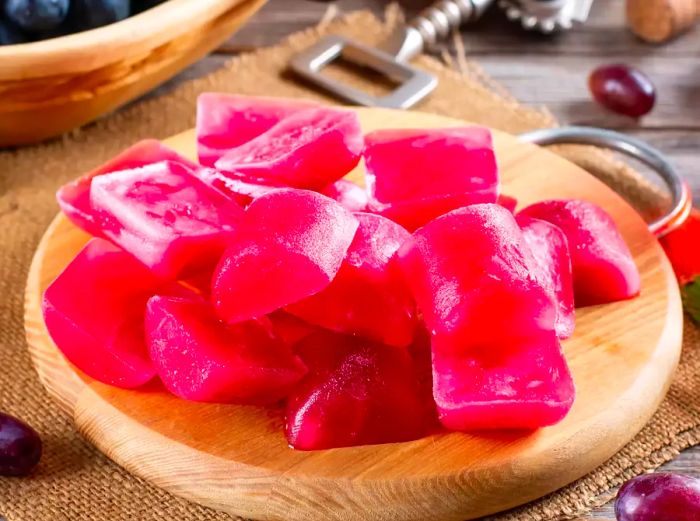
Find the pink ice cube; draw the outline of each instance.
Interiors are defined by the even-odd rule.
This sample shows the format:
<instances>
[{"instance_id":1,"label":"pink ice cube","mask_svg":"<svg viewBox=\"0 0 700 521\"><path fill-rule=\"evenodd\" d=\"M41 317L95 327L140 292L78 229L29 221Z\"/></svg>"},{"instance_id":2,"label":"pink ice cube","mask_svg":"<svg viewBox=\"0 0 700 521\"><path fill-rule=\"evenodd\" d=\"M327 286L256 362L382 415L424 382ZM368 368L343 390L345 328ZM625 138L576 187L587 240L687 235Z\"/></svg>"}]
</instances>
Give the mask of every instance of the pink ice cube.
<instances>
[{"instance_id":1,"label":"pink ice cube","mask_svg":"<svg viewBox=\"0 0 700 521\"><path fill-rule=\"evenodd\" d=\"M252 97L223 93L204 93L198 96L196 129L198 154L201 164L205 166L213 166L216 161L232 149L244 144L262 134L285 118L302 110L319 106L311 101L280 98Z\"/></svg>"},{"instance_id":2,"label":"pink ice cube","mask_svg":"<svg viewBox=\"0 0 700 521\"><path fill-rule=\"evenodd\" d=\"M305 110L289 116L256 138L230 151L215 163L216 168L225 173L232 173L250 178L260 178L294 187L320 190L344 176L358 164L364 146L364 142L358 118L354 111L326 108Z\"/></svg>"},{"instance_id":3,"label":"pink ice cube","mask_svg":"<svg viewBox=\"0 0 700 521\"><path fill-rule=\"evenodd\" d=\"M566 339L572 335L575 325L575 317L573 283L571 261L567 240L563 232L553 224L540 220L521 215L516 219L522 230L524 238L536 262L531 266L535 276L543 286L550 294L557 306L557 317L555 326L559 339Z\"/></svg>"},{"instance_id":4,"label":"pink ice cube","mask_svg":"<svg viewBox=\"0 0 700 521\"><path fill-rule=\"evenodd\" d=\"M223 403L271 403L283 398L307 371L304 365L287 344L273 334L271 324L266 319L227 325L219 321L209 303L203 300L155 296L148 301L146 327L150 356L163 383L172 393L186 400Z\"/></svg>"},{"instance_id":5,"label":"pink ice cube","mask_svg":"<svg viewBox=\"0 0 700 521\"><path fill-rule=\"evenodd\" d=\"M367 171L367 186L370 197L379 203L388 204L447 196L456 196L472 192L488 192L492 194L494 203L498 192L498 173L490 130L482 127L458 127L441 129L418 129L378 130L366 136L365 158Z\"/></svg>"},{"instance_id":6,"label":"pink ice cube","mask_svg":"<svg viewBox=\"0 0 700 521\"><path fill-rule=\"evenodd\" d=\"M411 236L407 231L397 224L380 216L364 213L355 213L355 217L359 222L359 227L345 259L335 278L326 288L315 294L287 307L288 311L308 322L334 331L357 335L390 345L407 346L412 342L417 324L414 301L394 259L394 254Z\"/></svg>"},{"instance_id":7,"label":"pink ice cube","mask_svg":"<svg viewBox=\"0 0 700 521\"><path fill-rule=\"evenodd\" d=\"M369 211L383 216L401 225L409 231L414 231L429 222L455 209L468 206L473 204L492 203L496 202L495 194L490 191L476 191L452 195L434 196L419 199L415 199L388 204L384 204L371 200L368 205Z\"/></svg>"},{"instance_id":8,"label":"pink ice cube","mask_svg":"<svg viewBox=\"0 0 700 521\"><path fill-rule=\"evenodd\" d=\"M445 352L439 344L439 339L433 346L433 392L441 423L449 429L463 431L504 429L509 430L533 429L552 425L562 420L571 409L575 396L574 384L558 340L553 332L544 332L538 336L530 337L508 345L493 346L489 349L474 349L470 352L451 355Z\"/></svg>"},{"instance_id":9,"label":"pink ice cube","mask_svg":"<svg viewBox=\"0 0 700 521\"><path fill-rule=\"evenodd\" d=\"M560 228L567 238L571 255L575 298L577 306L600 304L631 298L639 294L641 283L639 272L630 251L612 218L601 208L587 201L575 200L551 200L534 204L522 210L519 215L535 218L550 222Z\"/></svg>"},{"instance_id":10,"label":"pink ice cube","mask_svg":"<svg viewBox=\"0 0 700 521\"><path fill-rule=\"evenodd\" d=\"M345 208L353 212L363 212L367 210L368 198L366 191L358 185L345 179L341 179L321 190L321 193L335 200Z\"/></svg>"},{"instance_id":11,"label":"pink ice cube","mask_svg":"<svg viewBox=\"0 0 700 521\"><path fill-rule=\"evenodd\" d=\"M88 375L102 382L119 387L130 388L140 386L153 378L155 370L149 358L144 335L144 317L147 300L155 293L162 289L162 283L142 264L129 254L103 239L92 239L44 292L43 309L45 324L54 342L67 359Z\"/></svg>"},{"instance_id":12,"label":"pink ice cube","mask_svg":"<svg viewBox=\"0 0 700 521\"><path fill-rule=\"evenodd\" d=\"M162 161L171 161L183 164L196 169L196 165L189 160L181 156L158 141L153 139L148 139L137 143L103 165L78 179L63 186L57 191L57 199L63 213L77 226L94 236L102 236L100 228L96 222L90 203L90 188L92 180L95 176L117 171L136 168Z\"/></svg>"},{"instance_id":13,"label":"pink ice cube","mask_svg":"<svg viewBox=\"0 0 700 521\"><path fill-rule=\"evenodd\" d=\"M276 189L286 187L286 185L259 178L252 178L241 175L224 173L212 168L200 168L195 171L195 175L207 184L215 188L229 197L241 206L245 207L256 198Z\"/></svg>"},{"instance_id":14,"label":"pink ice cube","mask_svg":"<svg viewBox=\"0 0 700 521\"><path fill-rule=\"evenodd\" d=\"M93 180L90 196L92 206L97 216L104 235L133 255L160 277L174 279L201 271L216 264L232 235L244 211L238 205L194 176L191 170L183 165L171 162L160 162L140 168L101 175Z\"/></svg>"},{"instance_id":15,"label":"pink ice cube","mask_svg":"<svg viewBox=\"0 0 700 521\"><path fill-rule=\"evenodd\" d=\"M455 210L429 223L414 233L411 240L404 244L397 254L406 280L411 287L418 306L431 333L440 337L440 344L445 349L459 353L470 350L478 346L487 350L554 329L556 309L550 295L535 276L533 269L534 260L515 218L507 209L495 204L479 204Z\"/></svg>"},{"instance_id":16,"label":"pink ice cube","mask_svg":"<svg viewBox=\"0 0 700 521\"><path fill-rule=\"evenodd\" d=\"M327 286L336 275L358 228L358 221L352 214L330 198L314 192L289 188L276 190L254 200L246 210L239 226L214 274L212 296L217 312L222 319L231 323L262 316L320 291Z\"/></svg>"},{"instance_id":17,"label":"pink ice cube","mask_svg":"<svg viewBox=\"0 0 700 521\"><path fill-rule=\"evenodd\" d=\"M415 439L425 435L431 426L433 405L430 396L426 396L417 378L413 360L405 348L386 346L361 339L322 331L306 338L295 348L309 369L309 373L294 390L287 400L286 434L290 445L297 449L308 450L405 441Z\"/></svg>"}]
</instances>

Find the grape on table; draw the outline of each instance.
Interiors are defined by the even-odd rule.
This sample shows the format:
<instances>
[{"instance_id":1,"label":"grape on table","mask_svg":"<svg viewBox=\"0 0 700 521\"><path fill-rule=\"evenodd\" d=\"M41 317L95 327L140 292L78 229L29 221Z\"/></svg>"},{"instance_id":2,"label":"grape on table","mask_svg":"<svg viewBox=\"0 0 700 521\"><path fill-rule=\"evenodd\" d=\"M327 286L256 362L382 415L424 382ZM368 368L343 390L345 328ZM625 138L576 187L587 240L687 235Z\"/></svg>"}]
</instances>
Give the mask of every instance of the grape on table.
<instances>
[{"instance_id":1,"label":"grape on table","mask_svg":"<svg viewBox=\"0 0 700 521\"><path fill-rule=\"evenodd\" d=\"M31 473L40 460L42 452L42 442L37 432L28 425L15 417L0 412L0 476L9 476L14 477L25 476Z\"/></svg>"}]
</instances>

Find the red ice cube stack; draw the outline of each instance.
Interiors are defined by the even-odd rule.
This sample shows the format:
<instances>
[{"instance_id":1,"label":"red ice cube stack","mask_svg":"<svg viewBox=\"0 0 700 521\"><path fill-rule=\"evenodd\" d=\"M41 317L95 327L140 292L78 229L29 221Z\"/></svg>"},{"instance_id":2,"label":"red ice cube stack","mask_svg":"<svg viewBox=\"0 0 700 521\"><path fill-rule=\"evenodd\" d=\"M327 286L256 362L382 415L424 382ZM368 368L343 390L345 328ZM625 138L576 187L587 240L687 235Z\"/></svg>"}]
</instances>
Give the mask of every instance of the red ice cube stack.
<instances>
[{"instance_id":1,"label":"red ice cube stack","mask_svg":"<svg viewBox=\"0 0 700 521\"><path fill-rule=\"evenodd\" d=\"M489 130L479 127L377 131L364 137L356 113L297 101L206 93L199 98L197 118L198 165L154 140L138 143L104 166L58 191L61 209L78 226L95 236L44 293L44 315L50 334L67 359L89 376L117 387L136 388L157 377L168 391L185 400L260 405L286 401L286 437L294 448L308 450L416 439L442 427L451 430L536 429L564 419L574 400L574 385L560 342L573 334L575 307L634 297L639 291L639 276L633 260L612 219L601 209L585 201L544 201L515 214L516 200L499 193L498 168ZM363 158L366 165L366 190L343 179Z\"/></svg>"}]
</instances>

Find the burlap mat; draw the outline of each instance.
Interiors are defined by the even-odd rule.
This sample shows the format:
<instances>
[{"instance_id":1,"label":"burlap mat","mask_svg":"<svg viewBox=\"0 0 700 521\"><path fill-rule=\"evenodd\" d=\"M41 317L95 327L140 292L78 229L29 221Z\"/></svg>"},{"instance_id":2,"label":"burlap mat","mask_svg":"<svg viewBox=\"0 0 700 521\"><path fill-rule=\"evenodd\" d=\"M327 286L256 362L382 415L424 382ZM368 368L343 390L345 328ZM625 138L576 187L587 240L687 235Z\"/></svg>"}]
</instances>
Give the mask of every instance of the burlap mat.
<instances>
[{"instance_id":1,"label":"burlap mat","mask_svg":"<svg viewBox=\"0 0 700 521\"><path fill-rule=\"evenodd\" d=\"M57 210L53 192L61 184L109 158L134 141L149 137L163 138L193 126L196 94L209 90L284 96L321 97L280 74L292 54L329 30L360 38L371 45L384 37L400 16L396 9L389 9L384 24L367 12L360 12L291 38L282 45L232 60L221 70L199 80L180 85L167 94L134 105L74 135L41 146L0 153L0 285L2 320L0 327L0 409L28 420L41 434L45 442L45 454L36 473L29 479L0 479L0 512L13 521L226 520L230 517L180 500L135 478L88 445L72 427L70 419L52 403L40 385L30 363L25 344L22 317L23 288L31 256L45 228ZM587 510L608 500L612 489L626 479L671 459L681 450L700 441L700 409L695 381L700 371L697 349L700 339L697 329L686 325L685 349L681 367L668 397L651 423L636 439L601 468L563 490L509 514L498 517L500 521L565 519L584 515ZM417 63L441 77L439 89L418 109L462 118L515 133L556 123L547 112L521 106L464 59L446 59L454 69L433 58L423 57ZM561 152L619 188L647 214L659 207L661 197L637 175L594 148L570 147Z\"/></svg>"}]
</instances>

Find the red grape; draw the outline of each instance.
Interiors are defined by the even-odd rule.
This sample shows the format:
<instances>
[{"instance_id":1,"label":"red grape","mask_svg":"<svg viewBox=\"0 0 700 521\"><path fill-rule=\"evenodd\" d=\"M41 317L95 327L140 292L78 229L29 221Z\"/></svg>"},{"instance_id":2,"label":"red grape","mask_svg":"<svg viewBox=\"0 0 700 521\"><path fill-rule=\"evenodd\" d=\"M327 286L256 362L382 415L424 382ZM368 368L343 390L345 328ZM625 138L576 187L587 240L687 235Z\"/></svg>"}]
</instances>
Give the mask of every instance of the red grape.
<instances>
[{"instance_id":1,"label":"red grape","mask_svg":"<svg viewBox=\"0 0 700 521\"><path fill-rule=\"evenodd\" d=\"M658 473L640 476L627 482L620 488L615 503L615 512L618 521L698 521L700 517L700 479L683 475Z\"/></svg>"},{"instance_id":2,"label":"red grape","mask_svg":"<svg viewBox=\"0 0 700 521\"><path fill-rule=\"evenodd\" d=\"M589 78L589 88L595 100L610 110L632 117L640 117L651 111L656 101L656 90L649 77L640 71L625 65L616 64L599 67L592 72Z\"/></svg>"},{"instance_id":3,"label":"red grape","mask_svg":"<svg viewBox=\"0 0 700 521\"><path fill-rule=\"evenodd\" d=\"M40 437L33 429L23 422L11 416L0 413L0 476L24 476L30 473L39 461L42 451L42 443Z\"/></svg>"}]
</instances>

